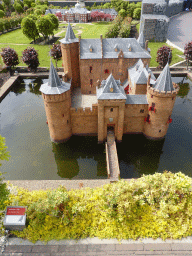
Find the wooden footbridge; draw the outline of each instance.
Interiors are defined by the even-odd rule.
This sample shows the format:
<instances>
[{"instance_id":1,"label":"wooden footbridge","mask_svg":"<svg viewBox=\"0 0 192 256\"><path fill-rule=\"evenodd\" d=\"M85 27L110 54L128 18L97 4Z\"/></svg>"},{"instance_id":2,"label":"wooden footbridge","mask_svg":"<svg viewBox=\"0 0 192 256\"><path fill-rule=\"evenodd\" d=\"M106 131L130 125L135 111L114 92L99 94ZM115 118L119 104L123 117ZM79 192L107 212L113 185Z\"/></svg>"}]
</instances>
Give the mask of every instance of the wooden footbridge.
<instances>
[{"instance_id":1,"label":"wooden footbridge","mask_svg":"<svg viewBox=\"0 0 192 256\"><path fill-rule=\"evenodd\" d=\"M118 158L116 146L114 131L109 130L107 133L107 142L105 143L106 151L106 156L107 168L108 178L109 178L111 182L118 181L118 180L120 176L120 172Z\"/></svg>"}]
</instances>

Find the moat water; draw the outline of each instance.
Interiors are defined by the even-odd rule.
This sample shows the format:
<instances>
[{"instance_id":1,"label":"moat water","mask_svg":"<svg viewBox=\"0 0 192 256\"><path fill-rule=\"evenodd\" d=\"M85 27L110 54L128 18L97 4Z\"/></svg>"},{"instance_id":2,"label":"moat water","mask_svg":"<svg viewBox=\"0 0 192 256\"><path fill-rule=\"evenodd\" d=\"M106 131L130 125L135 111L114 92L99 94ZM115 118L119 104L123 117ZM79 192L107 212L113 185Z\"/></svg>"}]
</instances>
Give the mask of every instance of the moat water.
<instances>
[{"instance_id":1,"label":"moat water","mask_svg":"<svg viewBox=\"0 0 192 256\"><path fill-rule=\"evenodd\" d=\"M90 137L72 136L68 142L56 145L50 141L49 131L46 122L46 118L43 100L39 90L41 84L47 82L47 79L24 79L12 87L10 91L0 104L0 133L6 140L6 145L11 156L9 161L2 161L1 172L7 172L3 174L4 180L51 180L74 179L107 179L105 147L104 144L97 144L97 137ZM180 77L172 77L173 82L181 82L188 83L189 89L188 94L184 97L177 96L172 115L173 120L169 127L166 137L160 141L152 141L145 138L144 135L124 135L122 143L117 144L117 149L121 174L121 178L135 178L140 177L144 174L152 174L166 170L176 173L180 171L192 178L192 83L189 79Z\"/></svg>"}]
</instances>

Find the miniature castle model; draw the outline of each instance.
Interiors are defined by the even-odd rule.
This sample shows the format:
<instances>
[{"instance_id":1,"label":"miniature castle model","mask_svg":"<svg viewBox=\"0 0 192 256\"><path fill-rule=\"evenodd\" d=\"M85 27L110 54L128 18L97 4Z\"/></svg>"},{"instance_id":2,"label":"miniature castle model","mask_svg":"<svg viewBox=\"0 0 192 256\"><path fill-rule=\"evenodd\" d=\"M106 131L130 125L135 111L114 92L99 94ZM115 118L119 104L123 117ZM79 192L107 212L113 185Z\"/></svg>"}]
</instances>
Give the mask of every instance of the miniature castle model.
<instances>
[{"instance_id":1,"label":"miniature castle model","mask_svg":"<svg viewBox=\"0 0 192 256\"><path fill-rule=\"evenodd\" d=\"M101 143L107 139L107 130L113 130L117 141L122 141L123 134L140 133L151 139L160 139L165 137L168 128L171 121L171 115L178 90L172 82L169 66L168 63L159 76L157 81L149 67L151 57L149 53L148 44L141 33L138 39L132 38L115 38L103 39L102 36L98 39L86 39L76 38L69 23L65 38L61 40L62 58L64 70L63 81L61 81L51 61L51 63L48 83L41 85L40 90L43 96L50 135L52 142L63 142L69 139L73 135L87 135L98 136L98 142Z\"/></svg>"}]
</instances>

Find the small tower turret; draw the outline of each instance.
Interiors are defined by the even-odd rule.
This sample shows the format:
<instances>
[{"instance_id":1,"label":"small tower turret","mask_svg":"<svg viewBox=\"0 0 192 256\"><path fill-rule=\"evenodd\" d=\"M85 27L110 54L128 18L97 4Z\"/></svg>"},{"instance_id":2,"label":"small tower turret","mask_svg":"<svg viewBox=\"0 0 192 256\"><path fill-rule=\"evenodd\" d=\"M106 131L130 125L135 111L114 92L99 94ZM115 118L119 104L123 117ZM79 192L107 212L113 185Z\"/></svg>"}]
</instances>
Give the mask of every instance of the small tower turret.
<instances>
[{"instance_id":1,"label":"small tower turret","mask_svg":"<svg viewBox=\"0 0 192 256\"><path fill-rule=\"evenodd\" d=\"M62 55L62 59L64 71L64 81L66 81L72 79L72 88L81 86L80 85L80 78L79 59L79 39L75 37L75 35L71 26L69 22L67 29L66 34L64 39L60 40L61 46Z\"/></svg>"},{"instance_id":2,"label":"small tower turret","mask_svg":"<svg viewBox=\"0 0 192 256\"><path fill-rule=\"evenodd\" d=\"M71 82L61 82L61 81L54 67L52 61L51 63L49 77L49 81L41 86L39 90L42 92L42 96L44 100L45 109L47 118L51 141L59 143L63 142L67 140L71 137L72 133L71 122L70 118L71 96L71 92L70 88L71 86Z\"/></svg>"},{"instance_id":3,"label":"small tower turret","mask_svg":"<svg viewBox=\"0 0 192 256\"><path fill-rule=\"evenodd\" d=\"M149 76L147 87L147 99L149 104L149 108L148 115L145 120L144 130L144 134L148 137L152 139L159 139L164 138L167 132L169 125L171 121L171 116L174 105L178 91L180 89L174 89L172 81L168 62L167 64L160 75L159 76L155 83L151 84L151 80Z\"/></svg>"}]
</instances>

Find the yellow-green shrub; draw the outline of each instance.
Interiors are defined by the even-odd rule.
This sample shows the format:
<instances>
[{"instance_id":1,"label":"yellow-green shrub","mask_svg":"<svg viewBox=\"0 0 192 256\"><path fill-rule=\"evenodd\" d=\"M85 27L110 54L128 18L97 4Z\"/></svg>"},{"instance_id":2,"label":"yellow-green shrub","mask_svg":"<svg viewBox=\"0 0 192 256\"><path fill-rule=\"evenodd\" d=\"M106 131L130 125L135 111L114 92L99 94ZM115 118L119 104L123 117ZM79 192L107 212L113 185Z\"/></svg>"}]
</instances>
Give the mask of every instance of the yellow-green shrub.
<instances>
[{"instance_id":1,"label":"yellow-green shrub","mask_svg":"<svg viewBox=\"0 0 192 256\"><path fill-rule=\"evenodd\" d=\"M121 180L116 183L108 184L102 187L93 189L89 188L67 191L64 187L60 187L56 190L52 191L37 191L29 192L22 189L18 189L18 195L10 195L7 205L11 204L16 200L19 204L28 206L27 213L28 227L22 231L11 231L19 237L26 238L33 242L40 240L45 242L54 239L74 239L90 237L126 239L132 238L133 239L148 237L156 238L159 237L163 239L170 238L174 239L188 236L192 234L192 204L191 179L180 172L175 174L168 172L164 172L163 174L159 173L152 175L143 176L136 180L127 181Z\"/></svg>"}]
</instances>

